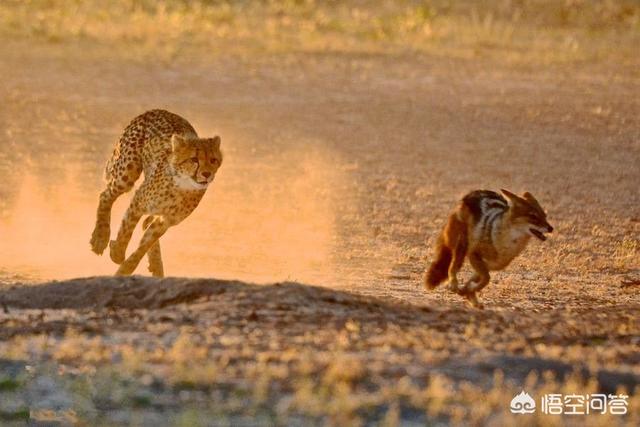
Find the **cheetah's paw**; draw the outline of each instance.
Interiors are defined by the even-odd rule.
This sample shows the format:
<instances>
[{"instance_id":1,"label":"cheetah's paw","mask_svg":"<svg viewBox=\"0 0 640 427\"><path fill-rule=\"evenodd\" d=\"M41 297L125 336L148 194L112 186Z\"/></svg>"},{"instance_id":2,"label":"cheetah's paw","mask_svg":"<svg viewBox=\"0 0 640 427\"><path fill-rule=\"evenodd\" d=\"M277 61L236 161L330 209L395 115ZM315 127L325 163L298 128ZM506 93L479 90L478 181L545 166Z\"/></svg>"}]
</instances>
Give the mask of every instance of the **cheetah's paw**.
<instances>
[{"instance_id":1,"label":"cheetah's paw","mask_svg":"<svg viewBox=\"0 0 640 427\"><path fill-rule=\"evenodd\" d=\"M110 227L107 225L97 225L93 232L90 242L91 248L93 252L99 255L103 253L107 246L109 242L110 232Z\"/></svg>"},{"instance_id":2,"label":"cheetah's paw","mask_svg":"<svg viewBox=\"0 0 640 427\"><path fill-rule=\"evenodd\" d=\"M151 273L153 277L164 277L164 274L163 267L160 263L160 265L149 264L148 269Z\"/></svg>"},{"instance_id":3,"label":"cheetah's paw","mask_svg":"<svg viewBox=\"0 0 640 427\"><path fill-rule=\"evenodd\" d=\"M125 258L126 247L120 244L115 240L111 240L110 245L110 256L113 262L120 265L124 262Z\"/></svg>"},{"instance_id":4,"label":"cheetah's paw","mask_svg":"<svg viewBox=\"0 0 640 427\"><path fill-rule=\"evenodd\" d=\"M115 274L115 276L128 276L132 274L137 266L137 264L132 262L129 260L126 261L121 263L120 267L118 269Z\"/></svg>"}]
</instances>

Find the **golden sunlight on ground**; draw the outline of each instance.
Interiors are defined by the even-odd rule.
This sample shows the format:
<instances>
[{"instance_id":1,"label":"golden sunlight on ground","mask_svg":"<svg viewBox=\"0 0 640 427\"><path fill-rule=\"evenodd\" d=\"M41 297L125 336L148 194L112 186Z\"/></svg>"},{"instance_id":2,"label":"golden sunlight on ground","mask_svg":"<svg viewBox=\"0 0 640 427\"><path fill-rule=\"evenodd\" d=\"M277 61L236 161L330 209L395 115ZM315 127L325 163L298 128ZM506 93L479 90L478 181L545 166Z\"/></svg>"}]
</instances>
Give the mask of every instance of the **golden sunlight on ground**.
<instances>
[{"instance_id":1,"label":"golden sunlight on ground","mask_svg":"<svg viewBox=\"0 0 640 427\"><path fill-rule=\"evenodd\" d=\"M317 150L293 150L288 153L281 153L269 164L252 164L245 159L228 155L214 183L193 215L167 233L161 241L166 274L174 276L213 277L263 282L287 280L321 283L333 280L331 256L335 223L334 202L340 176L330 159ZM65 177L57 181L55 187L44 190L41 181L46 178L30 173L24 175L17 200L10 208L8 217L0 223L0 255L4 268L35 279L60 279L73 277L114 274L116 267L110 260L107 251L100 258L90 251L88 241L92 228L100 189L96 188L94 194L87 194L76 185L80 180L79 172L71 169ZM114 206L112 217L112 239L115 234L132 193L120 197ZM141 231L139 226L128 248L129 254L140 239ZM135 273L149 275L144 259Z\"/></svg>"},{"instance_id":2,"label":"golden sunlight on ground","mask_svg":"<svg viewBox=\"0 0 640 427\"><path fill-rule=\"evenodd\" d=\"M72 172L62 180L63 184L52 188L44 188L41 184L43 178L27 171L22 179L18 198L10 208L9 217L0 223L0 232L3 238L0 244L0 255L5 269L34 278L63 278L92 275L107 274L113 269L89 251L86 235L91 231L91 213L95 209L85 195L81 194L74 184L76 175ZM78 250L85 247L86 251Z\"/></svg>"},{"instance_id":3,"label":"golden sunlight on ground","mask_svg":"<svg viewBox=\"0 0 640 427\"><path fill-rule=\"evenodd\" d=\"M279 280L293 280L316 283L334 280L331 258L333 239L336 234L334 204L337 197L337 183L341 178L329 159L317 150L296 150L273 157L273 163L262 164L251 163L244 159L227 155L215 182L194 214L165 236L165 270L172 275L207 276L264 282Z\"/></svg>"}]
</instances>

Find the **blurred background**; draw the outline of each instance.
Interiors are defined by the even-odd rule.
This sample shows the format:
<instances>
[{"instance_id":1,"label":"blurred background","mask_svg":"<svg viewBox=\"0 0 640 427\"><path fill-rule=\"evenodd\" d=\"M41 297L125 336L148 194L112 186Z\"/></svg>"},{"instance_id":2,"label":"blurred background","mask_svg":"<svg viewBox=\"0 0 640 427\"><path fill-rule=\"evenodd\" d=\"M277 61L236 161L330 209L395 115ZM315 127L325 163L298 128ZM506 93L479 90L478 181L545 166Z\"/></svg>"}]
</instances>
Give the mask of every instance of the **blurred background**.
<instances>
[{"instance_id":1,"label":"blurred background","mask_svg":"<svg viewBox=\"0 0 640 427\"><path fill-rule=\"evenodd\" d=\"M620 61L637 54L640 5L636 0L458 0L409 0L387 1L356 0L336 1L292 0L163 0L118 0L107 2L91 0L4 0L0 6L0 32L4 37L37 39L54 43L89 41L112 46L120 44L133 46L136 54L149 49L152 54L166 57L199 49L215 55L218 48L226 52L267 51L274 52L291 51L392 52L399 50L437 53L456 56L497 55L513 60L554 61L614 57Z\"/></svg>"}]
</instances>

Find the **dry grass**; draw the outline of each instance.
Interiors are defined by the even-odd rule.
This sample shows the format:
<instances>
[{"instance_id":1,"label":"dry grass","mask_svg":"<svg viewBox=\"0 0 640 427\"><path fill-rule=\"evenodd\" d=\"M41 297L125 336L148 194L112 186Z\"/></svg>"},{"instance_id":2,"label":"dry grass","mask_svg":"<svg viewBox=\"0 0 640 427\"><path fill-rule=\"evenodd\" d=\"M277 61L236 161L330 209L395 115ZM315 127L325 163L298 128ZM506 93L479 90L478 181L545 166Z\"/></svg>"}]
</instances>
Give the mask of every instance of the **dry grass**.
<instances>
[{"instance_id":1,"label":"dry grass","mask_svg":"<svg viewBox=\"0 0 640 427\"><path fill-rule=\"evenodd\" d=\"M10 0L0 4L0 34L16 38L33 38L56 42L75 40L90 40L112 45L135 46L136 50L172 56L183 54L187 51L209 52L221 49L226 53L253 51L283 52L298 51L388 52L400 50L421 51L461 57L490 56L517 62L560 62L609 58L624 61L632 59L640 39L640 5L634 1L564 1L538 0L494 2L490 1L368 1L324 2L311 0L195 1L167 0L163 1L127 0L104 2L93 0L32 0L28 1Z\"/></svg>"},{"instance_id":2,"label":"dry grass","mask_svg":"<svg viewBox=\"0 0 640 427\"><path fill-rule=\"evenodd\" d=\"M18 416L30 407L32 417L84 422L133 423L141 415L162 424L208 425L210 419L233 424L350 425L374 424L396 426L405 423L444 423L478 425L509 425L524 420L529 426L572 425L571 419L540 414L524 417L508 414L509 401L523 388L538 400L543 393L622 393L640 382L640 372L633 366L634 336L638 335L638 324L625 318L637 315L637 307L620 307L599 312L556 310L539 315L422 307L388 302L337 291L291 284L254 286L231 282L175 279L117 279L113 278L57 283L5 292L4 296L11 312L4 317L0 356L3 372L9 371L2 394L5 401L0 410ZM629 400L630 415L579 417L580 426L638 425L640 397L636 392ZM575 319L591 326L570 331L566 325ZM71 298L80 288L93 298ZM164 308L130 310L147 305ZM173 305L174 300L189 299L188 303ZM46 308L65 305L76 310ZM38 306L42 311L15 309ZM109 303L110 310L98 309L104 303ZM10 364L21 368L11 373Z\"/></svg>"},{"instance_id":3,"label":"dry grass","mask_svg":"<svg viewBox=\"0 0 640 427\"><path fill-rule=\"evenodd\" d=\"M638 259L640 258L640 242L632 236L625 236L622 240L617 243L615 247L613 257L618 268L625 269L630 269L637 266Z\"/></svg>"}]
</instances>

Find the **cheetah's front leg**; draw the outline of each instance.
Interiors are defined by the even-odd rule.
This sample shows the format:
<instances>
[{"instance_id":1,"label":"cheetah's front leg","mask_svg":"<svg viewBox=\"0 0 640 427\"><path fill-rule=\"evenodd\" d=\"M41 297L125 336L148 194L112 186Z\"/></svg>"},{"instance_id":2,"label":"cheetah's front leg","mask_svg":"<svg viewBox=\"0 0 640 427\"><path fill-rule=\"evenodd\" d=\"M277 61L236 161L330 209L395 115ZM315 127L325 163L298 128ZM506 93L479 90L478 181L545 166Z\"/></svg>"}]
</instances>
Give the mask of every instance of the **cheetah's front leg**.
<instances>
[{"instance_id":1,"label":"cheetah's front leg","mask_svg":"<svg viewBox=\"0 0 640 427\"><path fill-rule=\"evenodd\" d=\"M112 206L117 198L124 193L131 190L142 169L141 165L130 162L124 156L118 157L114 154L115 158L111 159L123 167L107 167L108 180L107 187L100 195L96 218L96 224L90 241L91 249L98 255L102 254L109 243L110 232L111 212Z\"/></svg>"},{"instance_id":2,"label":"cheetah's front leg","mask_svg":"<svg viewBox=\"0 0 640 427\"><path fill-rule=\"evenodd\" d=\"M160 242L159 240L154 244L152 245L147 254L149 264L148 268L154 277L164 277L162 257L161 256ZM149 216L144 220L143 225L143 229L146 230L153 220L154 218L153 216Z\"/></svg>"},{"instance_id":3,"label":"cheetah's front leg","mask_svg":"<svg viewBox=\"0 0 640 427\"><path fill-rule=\"evenodd\" d=\"M168 222L162 217L154 217L154 218L145 231L139 246L120 266L115 275L129 275L133 273L143 257L154 245L158 243L158 239L166 232L169 227Z\"/></svg>"},{"instance_id":4,"label":"cheetah's front leg","mask_svg":"<svg viewBox=\"0 0 640 427\"><path fill-rule=\"evenodd\" d=\"M109 242L110 232L111 210L113 203L120 194L111 186L109 186L100 194L99 201L99 205L97 210L96 221L90 242L91 248L93 252L99 255L103 253Z\"/></svg>"}]
</instances>

